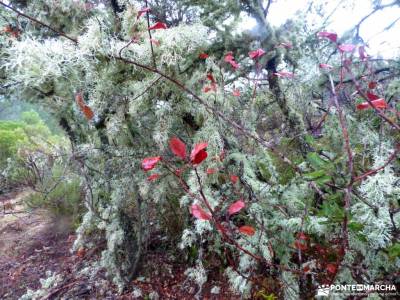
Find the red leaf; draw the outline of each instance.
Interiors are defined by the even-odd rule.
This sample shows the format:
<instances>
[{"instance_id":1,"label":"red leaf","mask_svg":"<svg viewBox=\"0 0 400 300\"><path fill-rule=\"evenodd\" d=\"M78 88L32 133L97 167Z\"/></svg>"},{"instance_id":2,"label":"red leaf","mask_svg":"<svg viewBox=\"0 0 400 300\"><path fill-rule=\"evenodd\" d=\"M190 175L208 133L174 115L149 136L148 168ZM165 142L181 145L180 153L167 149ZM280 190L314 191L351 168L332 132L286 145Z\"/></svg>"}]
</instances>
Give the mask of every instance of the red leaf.
<instances>
[{"instance_id":1,"label":"red leaf","mask_svg":"<svg viewBox=\"0 0 400 300\"><path fill-rule=\"evenodd\" d=\"M230 179L233 184L236 184L238 180L238 176L234 175L230 175Z\"/></svg>"},{"instance_id":2,"label":"red leaf","mask_svg":"<svg viewBox=\"0 0 400 300\"><path fill-rule=\"evenodd\" d=\"M87 119L90 120L94 117L94 114L91 108L84 102L82 94L80 92L75 95L75 100L80 109Z\"/></svg>"},{"instance_id":3,"label":"red leaf","mask_svg":"<svg viewBox=\"0 0 400 300\"><path fill-rule=\"evenodd\" d=\"M210 56L208 54L204 53L200 53L199 56L200 59L206 59Z\"/></svg>"},{"instance_id":4,"label":"red leaf","mask_svg":"<svg viewBox=\"0 0 400 300\"><path fill-rule=\"evenodd\" d=\"M174 137L170 139L170 141L169 145L172 152L177 156L183 159L187 158L186 157L186 146L179 138L175 137Z\"/></svg>"},{"instance_id":5,"label":"red leaf","mask_svg":"<svg viewBox=\"0 0 400 300\"><path fill-rule=\"evenodd\" d=\"M207 156L207 152L203 150L207 148L208 144L207 142L202 142L194 145L194 147L191 152L190 157L191 162L195 164L197 164L204 160ZM205 152L205 154L203 153L201 152ZM197 162L198 161L200 162Z\"/></svg>"},{"instance_id":6,"label":"red leaf","mask_svg":"<svg viewBox=\"0 0 400 300\"><path fill-rule=\"evenodd\" d=\"M208 155L206 151L204 150L200 150L202 151L199 151L192 161L193 164L200 164L202 161L206 159Z\"/></svg>"},{"instance_id":7,"label":"red leaf","mask_svg":"<svg viewBox=\"0 0 400 300\"><path fill-rule=\"evenodd\" d=\"M155 157L148 157L143 159L142 162L142 168L144 171L148 171L154 168L157 163L161 160L161 157L159 156Z\"/></svg>"},{"instance_id":8,"label":"red leaf","mask_svg":"<svg viewBox=\"0 0 400 300\"><path fill-rule=\"evenodd\" d=\"M240 90L238 89L234 89L232 93L233 96L238 97L241 95Z\"/></svg>"},{"instance_id":9,"label":"red leaf","mask_svg":"<svg viewBox=\"0 0 400 300\"><path fill-rule=\"evenodd\" d=\"M355 48L356 46L352 44L342 44L338 46L338 49L342 52L352 52Z\"/></svg>"},{"instance_id":10,"label":"red leaf","mask_svg":"<svg viewBox=\"0 0 400 300\"><path fill-rule=\"evenodd\" d=\"M274 73L275 76L283 78L294 78L294 74L291 72L282 71Z\"/></svg>"},{"instance_id":11,"label":"red leaf","mask_svg":"<svg viewBox=\"0 0 400 300\"><path fill-rule=\"evenodd\" d=\"M371 89L375 89L377 86L377 82L371 81L370 83L369 81L368 88Z\"/></svg>"},{"instance_id":12,"label":"red leaf","mask_svg":"<svg viewBox=\"0 0 400 300\"><path fill-rule=\"evenodd\" d=\"M138 19L144 14L150 11L152 9L148 7L145 7L138 11L137 19Z\"/></svg>"},{"instance_id":13,"label":"red leaf","mask_svg":"<svg viewBox=\"0 0 400 300\"><path fill-rule=\"evenodd\" d=\"M388 105L383 98L381 98L376 100L370 101L372 102L372 106L368 103L369 102L364 102L360 104L359 103L356 107L357 110L364 110L372 107L373 106L374 107L378 109L384 109L388 107Z\"/></svg>"},{"instance_id":14,"label":"red leaf","mask_svg":"<svg viewBox=\"0 0 400 300\"><path fill-rule=\"evenodd\" d=\"M83 97L81 93L80 92L75 95L75 100L77 104L81 109L86 105L83 99Z\"/></svg>"},{"instance_id":15,"label":"red leaf","mask_svg":"<svg viewBox=\"0 0 400 300\"><path fill-rule=\"evenodd\" d=\"M369 100L373 101L374 100L380 99L380 97L372 93L368 92L367 91L367 96Z\"/></svg>"},{"instance_id":16,"label":"red leaf","mask_svg":"<svg viewBox=\"0 0 400 300\"><path fill-rule=\"evenodd\" d=\"M157 174L153 174L148 177L147 180L151 182L152 181L154 181L158 179L161 175L156 173Z\"/></svg>"},{"instance_id":17,"label":"red leaf","mask_svg":"<svg viewBox=\"0 0 400 300\"><path fill-rule=\"evenodd\" d=\"M240 232L247 235L252 236L255 234L255 230L252 226L244 225L243 227L242 225L239 229Z\"/></svg>"},{"instance_id":18,"label":"red leaf","mask_svg":"<svg viewBox=\"0 0 400 300\"><path fill-rule=\"evenodd\" d=\"M239 68L239 64L235 61L231 61L229 62L233 69L235 70Z\"/></svg>"},{"instance_id":19,"label":"red leaf","mask_svg":"<svg viewBox=\"0 0 400 300\"><path fill-rule=\"evenodd\" d=\"M329 70L333 68L334 67L328 64L321 63L320 65L319 63L319 68L324 69L325 69Z\"/></svg>"},{"instance_id":20,"label":"red leaf","mask_svg":"<svg viewBox=\"0 0 400 300\"><path fill-rule=\"evenodd\" d=\"M318 33L317 32L317 36L321 38L327 38L331 41L336 43L337 41L337 34L335 33L323 31Z\"/></svg>"},{"instance_id":21,"label":"red leaf","mask_svg":"<svg viewBox=\"0 0 400 300\"><path fill-rule=\"evenodd\" d=\"M259 49L252 51L249 52L249 57L254 60L254 59L258 59L259 58L265 54L265 51L263 49L259 48Z\"/></svg>"},{"instance_id":22,"label":"red leaf","mask_svg":"<svg viewBox=\"0 0 400 300\"><path fill-rule=\"evenodd\" d=\"M161 22L158 22L156 23L152 26L147 29L151 30L164 29L167 29L167 25L166 24Z\"/></svg>"},{"instance_id":23,"label":"red leaf","mask_svg":"<svg viewBox=\"0 0 400 300\"><path fill-rule=\"evenodd\" d=\"M239 200L230 205L229 209L228 210L229 215L230 215L234 214L238 212L243 208L245 207L245 203L241 200Z\"/></svg>"},{"instance_id":24,"label":"red leaf","mask_svg":"<svg viewBox=\"0 0 400 300\"><path fill-rule=\"evenodd\" d=\"M206 78L212 82L212 83L216 83L216 82L215 78L214 78L212 73L208 73L206 77L208 77Z\"/></svg>"},{"instance_id":25,"label":"red leaf","mask_svg":"<svg viewBox=\"0 0 400 300\"><path fill-rule=\"evenodd\" d=\"M94 116L94 114L90 107L87 105L85 105L82 109L82 111L85 116L88 120L91 120Z\"/></svg>"},{"instance_id":26,"label":"red leaf","mask_svg":"<svg viewBox=\"0 0 400 300\"><path fill-rule=\"evenodd\" d=\"M207 174L210 175L215 173L216 171L216 169L212 168L208 168L206 171Z\"/></svg>"},{"instance_id":27,"label":"red leaf","mask_svg":"<svg viewBox=\"0 0 400 300\"><path fill-rule=\"evenodd\" d=\"M297 234L297 238L300 240L307 240L308 238L308 236L303 232L301 232Z\"/></svg>"},{"instance_id":28,"label":"red leaf","mask_svg":"<svg viewBox=\"0 0 400 300\"><path fill-rule=\"evenodd\" d=\"M305 244L305 242L301 240L296 240L294 244L295 248L299 250L302 250L303 251L307 249L307 244Z\"/></svg>"},{"instance_id":29,"label":"red leaf","mask_svg":"<svg viewBox=\"0 0 400 300\"><path fill-rule=\"evenodd\" d=\"M224 58L224 61L229 63L233 68L233 69L237 70L235 69L239 68L239 64L235 61L233 55L233 51L232 53L231 51L227 53Z\"/></svg>"},{"instance_id":30,"label":"red leaf","mask_svg":"<svg viewBox=\"0 0 400 300\"><path fill-rule=\"evenodd\" d=\"M234 52L229 51L231 52L229 52L225 55L224 60L225 62L229 62L234 60L233 53Z\"/></svg>"},{"instance_id":31,"label":"red leaf","mask_svg":"<svg viewBox=\"0 0 400 300\"><path fill-rule=\"evenodd\" d=\"M211 215L210 215L203 210L199 205L195 204L194 203L191 207L191 214L198 219L205 220L211 220Z\"/></svg>"},{"instance_id":32,"label":"red leaf","mask_svg":"<svg viewBox=\"0 0 400 300\"><path fill-rule=\"evenodd\" d=\"M337 265L333 264L327 264L326 268L329 273L334 274L336 273L337 269Z\"/></svg>"}]
</instances>

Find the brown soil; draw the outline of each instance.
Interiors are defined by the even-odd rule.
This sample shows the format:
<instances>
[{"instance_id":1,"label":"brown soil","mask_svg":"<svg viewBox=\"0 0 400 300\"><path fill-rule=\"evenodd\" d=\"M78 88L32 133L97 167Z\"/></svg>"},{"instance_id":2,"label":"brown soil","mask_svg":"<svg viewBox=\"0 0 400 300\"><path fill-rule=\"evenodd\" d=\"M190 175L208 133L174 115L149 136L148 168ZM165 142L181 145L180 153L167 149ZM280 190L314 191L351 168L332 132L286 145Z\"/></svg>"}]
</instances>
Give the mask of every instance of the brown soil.
<instances>
[{"instance_id":1,"label":"brown soil","mask_svg":"<svg viewBox=\"0 0 400 300\"><path fill-rule=\"evenodd\" d=\"M188 267L184 262L170 256L165 251L152 249L143 260L142 271L123 295L117 293L116 288L106 278L103 271L93 276L78 276L77 272L92 261L98 259L101 254L101 249L94 249L72 254L70 250L75 237L72 232L69 221L58 217L54 218L45 210L26 211L21 200L32 192L28 190L23 190L0 196L0 299L17 299L29 289L35 290L41 287L40 278L47 278L46 272L50 271L62 275L63 281L55 287L48 290L46 295L43 299L148 299L150 293L157 293L159 299L194 299L198 289L196 285L186 279L184 272ZM241 299L231 293L225 280L217 270L208 274L209 280L203 287L200 299ZM133 287L140 288L143 296L134 298ZM214 285L220 287L220 293L211 295L211 290Z\"/></svg>"}]
</instances>

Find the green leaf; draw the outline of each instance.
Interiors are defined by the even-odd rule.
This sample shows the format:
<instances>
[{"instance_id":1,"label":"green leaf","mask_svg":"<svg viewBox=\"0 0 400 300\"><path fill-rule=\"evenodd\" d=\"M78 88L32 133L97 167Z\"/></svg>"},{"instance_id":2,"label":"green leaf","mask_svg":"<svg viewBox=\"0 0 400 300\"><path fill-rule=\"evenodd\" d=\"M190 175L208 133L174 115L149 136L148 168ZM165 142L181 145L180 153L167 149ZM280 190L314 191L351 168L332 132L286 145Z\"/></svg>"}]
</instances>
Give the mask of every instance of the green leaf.
<instances>
[{"instance_id":1,"label":"green leaf","mask_svg":"<svg viewBox=\"0 0 400 300\"><path fill-rule=\"evenodd\" d=\"M350 222L348 225L349 230L356 232L361 231L364 227L364 225L360 223L354 222Z\"/></svg>"},{"instance_id":2,"label":"green leaf","mask_svg":"<svg viewBox=\"0 0 400 300\"><path fill-rule=\"evenodd\" d=\"M394 244L388 248L387 247L388 253L388 257L389 255L390 260L393 260L399 257L400 257L400 243L396 243Z\"/></svg>"},{"instance_id":3,"label":"green leaf","mask_svg":"<svg viewBox=\"0 0 400 300\"><path fill-rule=\"evenodd\" d=\"M307 154L307 160L311 165L313 168L318 169L324 168L329 162L326 161L320 158L320 157L317 153L313 152L311 152Z\"/></svg>"}]
</instances>

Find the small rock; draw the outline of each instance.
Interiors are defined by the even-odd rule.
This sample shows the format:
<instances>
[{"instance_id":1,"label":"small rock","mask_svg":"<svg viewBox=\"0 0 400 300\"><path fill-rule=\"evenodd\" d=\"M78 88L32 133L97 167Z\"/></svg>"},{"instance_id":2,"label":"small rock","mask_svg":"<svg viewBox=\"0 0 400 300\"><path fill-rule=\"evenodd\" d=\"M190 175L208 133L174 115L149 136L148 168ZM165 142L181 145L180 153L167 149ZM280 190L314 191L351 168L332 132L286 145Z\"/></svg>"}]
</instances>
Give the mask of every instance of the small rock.
<instances>
[{"instance_id":1,"label":"small rock","mask_svg":"<svg viewBox=\"0 0 400 300\"><path fill-rule=\"evenodd\" d=\"M220 287L216 286L214 286L213 288L212 286L211 293L212 294L219 294L220 292Z\"/></svg>"}]
</instances>

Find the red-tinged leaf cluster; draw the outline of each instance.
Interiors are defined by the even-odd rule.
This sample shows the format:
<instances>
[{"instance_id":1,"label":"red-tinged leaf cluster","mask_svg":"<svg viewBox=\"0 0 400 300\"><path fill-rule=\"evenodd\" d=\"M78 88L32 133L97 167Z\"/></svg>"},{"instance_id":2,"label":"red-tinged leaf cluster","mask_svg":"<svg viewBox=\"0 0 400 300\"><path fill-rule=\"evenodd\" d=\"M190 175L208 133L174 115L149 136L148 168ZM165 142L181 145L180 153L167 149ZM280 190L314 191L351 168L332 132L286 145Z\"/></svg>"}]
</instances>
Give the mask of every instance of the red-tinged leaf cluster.
<instances>
[{"instance_id":1,"label":"red-tinged leaf cluster","mask_svg":"<svg viewBox=\"0 0 400 300\"><path fill-rule=\"evenodd\" d=\"M370 101L381 99L382 98L370 92L367 92L367 96Z\"/></svg>"},{"instance_id":2,"label":"red-tinged leaf cluster","mask_svg":"<svg viewBox=\"0 0 400 300\"><path fill-rule=\"evenodd\" d=\"M19 32L18 28L14 27L10 25L6 25L8 26L5 26L3 30L2 30L3 32L11 35L12 37L17 38L18 38L20 34L20 30Z\"/></svg>"},{"instance_id":3,"label":"red-tinged leaf cluster","mask_svg":"<svg viewBox=\"0 0 400 300\"><path fill-rule=\"evenodd\" d=\"M356 47L355 45L351 44L342 44L338 46L339 51L342 52L353 52Z\"/></svg>"},{"instance_id":4,"label":"red-tinged leaf cluster","mask_svg":"<svg viewBox=\"0 0 400 300\"><path fill-rule=\"evenodd\" d=\"M273 74L276 76L282 78L294 78L294 74L291 72L284 71L280 71Z\"/></svg>"},{"instance_id":5,"label":"red-tinged leaf cluster","mask_svg":"<svg viewBox=\"0 0 400 300\"><path fill-rule=\"evenodd\" d=\"M234 175L230 175L230 182L231 180L232 184L236 184L237 183L239 178L237 177L239 176Z\"/></svg>"},{"instance_id":6,"label":"red-tinged leaf cluster","mask_svg":"<svg viewBox=\"0 0 400 300\"><path fill-rule=\"evenodd\" d=\"M232 93L232 95L236 97L240 97L241 94L239 89L234 89Z\"/></svg>"},{"instance_id":7,"label":"red-tinged leaf cluster","mask_svg":"<svg viewBox=\"0 0 400 300\"><path fill-rule=\"evenodd\" d=\"M230 205L230 207L228 209L228 214L230 215L234 214L238 212L243 208L245 207L245 204L243 200L239 200Z\"/></svg>"},{"instance_id":8,"label":"red-tinged leaf cluster","mask_svg":"<svg viewBox=\"0 0 400 300\"><path fill-rule=\"evenodd\" d=\"M336 33L323 31L322 32L318 32L317 35L320 38L326 38L335 43L337 42L337 39L338 37Z\"/></svg>"},{"instance_id":9,"label":"red-tinged leaf cluster","mask_svg":"<svg viewBox=\"0 0 400 300\"><path fill-rule=\"evenodd\" d=\"M373 100L371 101L372 105L372 107L369 102L364 102L360 104L359 103L356 107L357 110L363 110L368 109L374 107L378 109L385 109L389 106L383 98L378 98L380 99Z\"/></svg>"},{"instance_id":10,"label":"red-tinged leaf cluster","mask_svg":"<svg viewBox=\"0 0 400 300\"><path fill-rule=\"evenodd\" d=\"M333 69L333 66L332 66L328 64L320 63L319 66L319 68L329 70Z\"/></svg>"},{"instance_id":11,"label":"red-tinged leaf cluster","mask_svg":"<svg viewBox=\"0 0 400 300\"><path fill-rule=\"evenodd\" d=\"M167 29L167 25L166 24L161 22L158 22L148 28L150 30L165 29Z\"/></svg>"},{"instance_id":12,"label":"red-tinged leaf cluster","mask_svg":"<svg viewBox=\"0 0 400 300\"><path fill-rule=\"evenodd\" d=\"M309 239L307 235L302 232L301 232L297 234L297 238L294 243L295 248L299 250L304 251L308 249L307 240Z\"/></svg>"},{"instance_id":13,"label":"red-tinged leaf cluster","mask_svg":"<svg viewBox=\"0 0 400 300\"><path fill-rule=\"evenodd\" d=\"M241 233L249 236L253 236L255 233L255 229L251 226L246 225L239 227L239 232L241 232Z\"/></svg>"},{"instance_id":14,"label":"red-tinged leaf cluster","mask_svg":"<svg viewBox=\"0 0 400 300\"><path fill-rule=\"evenodd\" d=\"M150 9L152 8L146 7L138 11L137 19L138 19L143 15L148 12L152 10Z\"/></svg>"},{"instance_id":15,"label":"red-tinged leaf cluster","mask_svg":"<svg viewBox=\"0 0 400 300\"><path fill-rule=\"evenodd\" d=\"M76 103L85 117L89 120L93 119L94 115L94 114L91 108L84 102L83 97L81 93L77 93L75 96L75 99Z\"/></svg>"},{"instance_id":16,"label":"red-tinged leaf cluster","mask_svg":"<svg viewBox=\"0 0 400 300\"><path fill-rule=\"evenodd\" d=\"M205 212L199 205L195 204L194 203L191 207L191 214L196 218L202 220L211 220L211 215Z\"/></svg>"},{"instance_id":17,"label":"red-tinged leaf cluster","mask_svg":"<svg viewBox=\"0 0 400 300\"><path fill-rule=\"evenodd\" d=\"M186 159L187 154L186 151L186 146L179 138L175 137L174 137L170 139L169 145L172 152L177 156L183 159L183 160Z\"/></svg>"},{"instance_id":18,"label":"red-tinged leaf cluster","mask_svg":"<svg viewBox=\"0 0 400 300\"><path fill-rule=\"evenodd\" d=\"M208 155L205 149L207 148L208 144L209 143L203 142L201 143L195 144L195 145L190 155L190 161L195 165L200 164L203 160L207 158Z\"/></svg>"},{"instance_id":19,"label":"red-tinged leaf cluster","mask_svg":"<svg viewBox=\"0 0 400 300\"><path fill-rule=\"evenodd\" d=\"M330 263L326 265L326 268L329 273L334 274L337 272L337 265L335 264Z\"/></svg>"},{"instance_id":20,"label":"red-tinged leaf cluster","mask_svg":"<svg viewBox=\"0 0 400 300\"><path fill-rule=\"evenodd\" d=\"M208 74L207 72L206 78L211 82L210 85L206 85L203 89L204 92L207 93L211 91L216 92L217 90L217 84L215 79L212 73L210 71Z\"/></svg>"},{"instance_id":21,"label":"red-tinged leaf cluster","mask_svg":"<svg viewBox=\"0 0 400 300\"><path fill-rule=\"evenodd\" d=\"M207 148L208 144L207 142L202 142L194 145L190 155L190 162L194 165L200 164L203 160L207 158L208 155L205 149ZM170 139L169 146L172 152L177 156L184 160L188 157L187 156L186 145L179 138L175 137L174 137Z\"/></svg>"},{"instance_id":22,"label":"red-tinged leaf cluster","mask_svg":"<svg viewBox=\"0 0 400 300\"><path fill-rule=\"evenodd\" d=\"M199 55L199 59L206 59L210 56L206 53L200 53Z\"/></svg>"},{"instance_id":23,"label":"red-tinged leaf cluster","mask_svg":"<svg viewBox=\"0 0 400 300\"><path fill-rule=\"evenodd\" d=\"M148 157L143 159L141 164L142 168L144 171L148 171L154 168L159 161L161 161L161 157L159 156L155 156L157 157Z\"/></svg>"},{"instance_id":24,"label":"red-tinged leaf cluster","mask_svg":"<svg viewBox=\"0 0 400 300\"><path fill-rule=\"evenodd\" d=\"M255 60L261 57L266 53L263 49L259 48L259 49L252 51L249 52L249 57L254 60Z\"/></svg>"},{"instance_id":25,"label":"red-tinged leaf cluster","mask_svg":"<svg viewBox=\"0 0 400 300\"><path fill-rule=\"evenodd\" d=\"M146 179L151 182L157 180L161 175L157 173L151 175Z\"/></svg>"},{"instance_id":26,"label":"red-tinged leaf cluster","mask_svg":"<svg viewBox=\"0 0 400 300\"><path fill-rule=\"evenodd\" d=\"M208 77L206 78L212 82L210 83L216 83L216 81L212 73L210 71L209 73L207 73L206 77Z\"/></svg>"},{"instance_id":27,"label":"red-tinged leaf cluster","mask_svg":"<svg viewBox=\"0 0 400 300\"><path fill-rule=\"evenodd\" d=\"M239 68L239 64L235 61L233 54L233 52L231 51L227 53L224 58L224 61L230 64L234 70L238 69Z\"/></svg>"}]
</instances>

